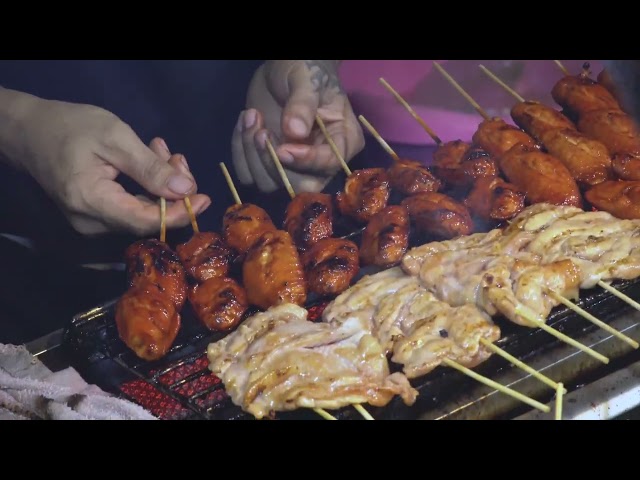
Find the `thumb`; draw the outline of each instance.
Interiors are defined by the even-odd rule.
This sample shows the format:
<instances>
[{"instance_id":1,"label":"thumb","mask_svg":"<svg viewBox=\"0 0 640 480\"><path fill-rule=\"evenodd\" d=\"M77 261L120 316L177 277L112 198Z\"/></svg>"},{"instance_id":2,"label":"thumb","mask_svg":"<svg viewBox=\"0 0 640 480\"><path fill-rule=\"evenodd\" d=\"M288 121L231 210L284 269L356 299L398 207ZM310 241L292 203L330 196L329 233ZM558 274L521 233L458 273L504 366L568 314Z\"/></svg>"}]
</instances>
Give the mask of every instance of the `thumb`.
<instances>
[{"instance_id":1,"label":"thumb","mask_svg":"<svg viewBox=\"0 0 640 480\"><path fill-rule=\"evenodd\" d=\"M308 72L301 68L296 68L291 71L288 79L289 89L289 96L283 109L282 120L282 130L286 137L294 139L305 139L309 136L314 124L316 115L320 101L320 93L315 89Z\"/></svg>"},{"instance_id":2,"label":"thumb","mask_svg":"<svg viewBox=\"0 0 640 480\"><path fill-rule=\"evenodd\" d=\"M123 173L129 176L149 192L155 195L169 199L178 199L195 192L195 182L192 176L186 174L181 170L166 161L137 139L133 147L110 159L110 163Z\"/></svg>"}]
</instances>

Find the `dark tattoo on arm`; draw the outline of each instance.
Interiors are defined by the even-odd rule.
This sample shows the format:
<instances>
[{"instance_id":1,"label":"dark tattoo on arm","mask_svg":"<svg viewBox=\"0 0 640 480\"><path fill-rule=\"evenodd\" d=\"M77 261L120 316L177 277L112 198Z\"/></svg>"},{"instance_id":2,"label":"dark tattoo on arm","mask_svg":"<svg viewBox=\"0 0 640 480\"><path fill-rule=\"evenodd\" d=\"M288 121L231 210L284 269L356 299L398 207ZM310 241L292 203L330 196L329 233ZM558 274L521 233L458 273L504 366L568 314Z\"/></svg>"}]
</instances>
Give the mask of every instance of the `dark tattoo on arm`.
<instances>
[{"instance_id":1,"label":"dark tattoo on arm","mask_svg":"<svg viewBox=\"0 0 640 480\"><path fill-rule=\"evenodd\" d=\"M344 93L337 74L338 61L334 60L305 60L305 66L309 69L311 76L311 82L316 92L323 90L333 90L337 93Z\"/></svg>"}]
</instances>

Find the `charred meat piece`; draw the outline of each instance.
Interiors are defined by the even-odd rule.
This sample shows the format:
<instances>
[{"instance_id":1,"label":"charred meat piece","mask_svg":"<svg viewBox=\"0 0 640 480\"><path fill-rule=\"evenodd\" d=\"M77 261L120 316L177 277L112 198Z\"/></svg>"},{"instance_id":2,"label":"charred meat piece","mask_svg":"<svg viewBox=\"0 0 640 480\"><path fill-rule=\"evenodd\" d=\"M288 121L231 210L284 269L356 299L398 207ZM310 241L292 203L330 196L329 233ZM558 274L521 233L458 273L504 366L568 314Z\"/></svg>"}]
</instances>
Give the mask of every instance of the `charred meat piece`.
<instances>
[{"instance_id":1,"label":"charred meat piece","mask_svg":"<svg viewBox=\"0 0 640 480\"><path fill-rule=\"evenodd\" d=\"M225 244L220 235L212 232L200 232L193 235L189 241L177 246L176 251L186 270L197 282L203 282L208 279L215 277L223 277L227 275L229 270L229 265L233 258L233 253L229 247Z\"/></svg>"},{"instance_id":2,"label":"charred meat piece","mask_svg":"<svg viewBox=\"0 0 640 480\"><path fill-rule=\"evenodd\" d=\"M381 168L370 168L355 171L348 177L343 191L337 193L336 198L339 211L344 215L352 218L359 223L367 223L371 217L386 207L390 194L390 189L389 180L385 169Z\"/></svg>"},{"instance_id":3,"label":"charred meat piece","mask_svg":"<svg viewBox=\"0 0 640 480\"><path fill-rule=\"evenodd\" d=\"M286 231L274 230L263 234L247 253L243 266L243 283L246 290L249 303L263 309L286 303L291 303L302 306L306 300L307 293L302 265L298 252L290 236Z\"/></svg>"},{"instance_id":4,"label":"charred meat piece","mask_svg":"<svg viewBox=\"0 0 640 480\"><path fill-rule=\"evenodd\" d=\"M607 212L620 219L640 219L640 181L609 181L596 185L585 193L585 198L595 207L600 210Z\"/></svg>"},{"instance_id":5,"label":"charred meat piece","mask_svg":"<svg viewBox=\"0 0 640 480\"><path fill-rule=\"evenodd\" d=\"M359 271L359 259L357 245L350 240L335 238L325 238L316 243L308 250L304 254L302 258L307 284L308 291L321 296L337 295L347 289Z\"/></svg>"},{"instance_id":6,"label":"charred meat piece","mask_svg":"<svg viewBox=\"0 0 640 480\"><path fill-rule=\"evenodd\" d=\"M548 153L552 155L562 162L580 186L589 187L613 178L611 158L605 145L598 141L591 139L574 129L557 129L555 130L548 130L542 134L541 141Z\"/></svg>"},{"instance_id":7,"label":"charred meat piece","mask_svg":"<svg viewBox=\"0 0 640 480\"><path fill-rule=\"evenodd\" d=\"M164 356L170 349L177 335L181 322L181 318L171 298L159 292L157 288L149 284L134 287L128 290L119 300L116 307L115 320L120 339L140 358L149 361L157 360Z\"/></svg>"},{"instance_id":8,"label":"charred meat piece","mask_svg":"<svg viewBox=\"0 0 640 480\"><path fill-rule=\"evenodd\" d=\"M239 324L248 308L247 295L243 288L231 278L225 277L212 277L191 288L189 292L189 299L196 316L206 327L213 331L227 331Z\"/></svg>"},{"instance_id":9,"label":"charred meat piece","mask_svg":"<svg viewBox=\"0 0 640 480\"><path fill-rule=\"evenodd\" d=\"M593 139L599 141L606 146L610 154L614 155L620 153L640 155L640 130L632 117L618 109L611 109L607 110L593 110L580 116L578 123L578 130Z\"/></svg>"},{"instance_id":10,"label":"charred meat piece","mask_svg":"<svg viewBox=\"0 0 640 480\"><path fill-rule=\"evenodd\" d=\"M492 158L485 151L478 147L472 145L462 157L457 164L453 163L454 157L446 157L450 163L444 164L444 162L435 165L434 169L439 178L443 179L447 185L461 189L467 189L473 185L477 178L494 177L499 173L496 165Z\"/></svg>"},{"instance_id":11,"label":"charred meat piece","mask_svg":"<svg viewBox=\"0 0 640 480\"><path fill-rule=\"evenodd\" d=\"M410 225L409 213L405 205L393 205L386 208L372 217L363 233L361 242L360 257L364 265L373 265L384 268L399 264L407 250L409 241Z\"/></svg>"},{"instance_id":12,"label":"charred meat piece","mask_svg":"<svg viewBox=\"0 0 640 480\"><path fill-rule=\"evenodd\" d=\"M609 91L601 85L589 78L587 74L583 73L575 76L566 76L559 80L554 86L551 92L554 101L564 109L571 116L577 118L591 111L608 109L619 110L620 107L617 101Z\"/></svg>"},{"instance_id":13,"label":"charred meat piece","mask_svg":"<svg viewBox=\"0 0 640 480\"><path fill-rule=\"evenodd\" d=\"M525 193L514 185L506 182L502 179L498 177L488 178L486 177L478 179L470 193L464 202L465 206L475 215L480 218L487 221L503 221L511 219L521 212L525 207Z\"/></svg>"},{"instance_id":14,"label":"charred meat piece","mask_svg":"<svg viewBox=\"0 0 640 480\"><path fill-rule=\"evenodd\" d=\"M518 102L511 110L511 115L516 125L532 136L535 140L540 141L543 134L549 130L568 129L575 130L575 124L560 112L553 108L534 101Z\"/></svg>"},{"instance_id":15,"label":"charred meat piece","mask_svg":"<svg viewBox=\"0 0 640 480\"><path fill-rule=\"evenodd\" d=\"M152 285L163 295L173 301L177 311L181 310L186 299L187 291L186 275L185 270L178 256L167 244L155 239L146 239L135 243L128 247L125 253L125 261L127 266L128 282L130 288Z\"/></svg>"},{"instance_id":16,"label":"charred meat piece","mask_svg":"<svg viewBox=\"0 0 640 480\"><path fill-rule=\"evenodd\" d=\"M508 124L503 120L499 118L492 118L494 119L485 120L480 124L473 136L473 142L484 150L493 158L497 160L514 146L520 144L534 148L536 144L533 138L519 128L515 126Z\"/></svg>"},{"instance_id":17,"label":"charred meat piece","mask_svg":"<svg viewBox=\"0 0 640 480\"><path fill-rule=\"evenodd\" d=\"M275 231L276 228L268 214L261 208L255 205L246 203L233 205L226 210L223 219L223 233L224 239L227 244L241 254L245 254L254 243L267 231Z\"/></svg>"},{"instance_id":18,"label":"charred meat piece","mask_svg":"<svg viewBox=\"0 0 640 480\"><path fill-rule=\"evenodd\" d=\"M319 193L303 192L296 195L289 204L286 210L284 224L284 228L291 236L295 244L302 252L320 240L331 236L333 232L333 209L332 198L330 195Z\"/></svg>"},{"instance_id":19,"label":"charred meat piece","mask_svg":"<svg viewBox=\"0 0 640 480\"><path fill-rule=\"evenodd\" d=\"M468 235L472 233L474 226L470 213L465 206L446 195L438 193L423 193L403 199L402 205L406 206L411 220L421 232L443 239L449 239L464 235Z\"/></svg>"},{"instance_id":20,"label":"charred meat piece","mask_svg":"<svg viewBox=\"0 0 640 480\"><path fill-rule=\"evenodd\" d=\"M555 205L570 205L578 207L582 207L582 200L579 189L575 180L565 165L556 158L533 147L522 145L518 145L505 154L499 161L500 168L505 175L508 181L526 193L527 199L530 203L549 203Z\"/></svg>"},{"instance_id":21,"label":"charred meat piece","mask_svg":"<svg viewBox=\"0 0 640 480\"><path fill-rule=\"evenodd\" d=\"M393 163L388 172L388 176L391 188L406 196L424 192L434 192L439 190L441 186L440 180L433 175L426 166L417 161L402 159Z\"/></svg>"},{"instance_id":22,"label":"charred meat piece","mask_svg":"<svg viewBox=\"0 0 640 480\"><path fill-rule=\"evenodd\" d=\"M640 181L640 156L628 154L618 154L613 156L612 163L613 170L618 177L623 180L636 181Z\"/></svg>"}]
</instances>

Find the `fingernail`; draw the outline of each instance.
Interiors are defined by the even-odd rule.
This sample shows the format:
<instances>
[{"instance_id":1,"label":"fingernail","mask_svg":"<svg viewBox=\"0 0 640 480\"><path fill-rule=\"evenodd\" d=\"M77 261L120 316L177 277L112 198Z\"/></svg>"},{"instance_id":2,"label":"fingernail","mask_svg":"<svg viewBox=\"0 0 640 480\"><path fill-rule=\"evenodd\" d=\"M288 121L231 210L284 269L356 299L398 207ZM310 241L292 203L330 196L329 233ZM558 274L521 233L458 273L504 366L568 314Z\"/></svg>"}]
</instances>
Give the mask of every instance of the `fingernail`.
<instances>
[{"instance_id":1,"label":"fingernail","mask_svg":"<svg viewBox=\"0 0 640 480\"><path fill-rule=\"evenodd\" d=\"M190 192L194 185L192 181L188 178L182 175L175 175L171 177L170 176L167 186L170 190L176 194L181 195L188 194L186 193Z\"/></svg>"},{"instance_id":2,"label":"fingernail","mask_svg":"<svg viewBox=\"0 0 640 480\"><path fill-rule=\"evenodd\" d=\"M287 152L280 152L278 156L283 164L291 164L295 161L294 157L291 153Z\"/></svg>"},{"instance_id":3,"label":"fingernail","mask_svg":"<svg viewBox=\"0 0 640 480\"><path fill-rule=\"evenodd\" d=\"M190 173L190 169L185 157L183 156L180 157L180 162L186 171L185 173Z\"/></svg>"},{"instance_id":4,"label":"fingernail","mask_svg":"<svg viewBox=\"0 0 640 480\"><path fill-rule=\"evenodd\" d=\"M170 154L170 151L164 139L160 139L160 145L166 152Z\"/></svg>"},{"instance_id":5,"label":"fingernail","mask_svg":"<svg viewBox=\"0 0 640 480\"><path fill-rule=\"evenodd\" d=\"M198 215L205 211L211 204L211 202L212 201L208 200L199 208L196 214Z\"/></svg>"},{"instance_id":6,"label":"fingernail","mask_svg":"<svg viewBox=\"0 0 640 480\"><path fill-rule=\"evenodd\" d=\"M289 127L292 133L298 136L306 136L308 133L308 128L305 122L298 118L294 118L289 121Z\"/></svg>"},{"instance_id":7,"label":"fingernail","mask_svg":"<svg viewBox=\"0 0 640 480\"><path fill-rule=\"evenodd\" d=\"M256 111L252 109L250 109L245 112L243 121L245 130L247 130L251 128L255 125L256 121Z\"/></svg>"}]
</instances>

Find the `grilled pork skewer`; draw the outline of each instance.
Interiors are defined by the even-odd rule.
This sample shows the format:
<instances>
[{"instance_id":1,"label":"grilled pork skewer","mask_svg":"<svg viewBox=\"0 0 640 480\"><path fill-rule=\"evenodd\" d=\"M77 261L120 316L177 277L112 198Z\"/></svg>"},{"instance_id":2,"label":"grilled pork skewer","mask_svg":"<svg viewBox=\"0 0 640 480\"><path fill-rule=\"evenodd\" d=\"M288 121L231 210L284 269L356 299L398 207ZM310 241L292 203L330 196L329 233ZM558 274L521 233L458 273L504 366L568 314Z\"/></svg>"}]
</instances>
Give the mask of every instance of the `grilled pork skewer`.
<instances>
[{"instance_id":1,"label":"grilled pork skewer","mask_svg":"<svg viewBox=\"0 0 640 480\"><path fill-rule=\"evenodd\" d=\"M307 321L307 310L291 304L283 304L248 318L237 330L218 342L210 344L207 351L211 371L221 378L234 403L258 418L272 417L275 412L306 408L336 409L365 402L375 406L383 406L389 403L395 395L400 395L408 406L415 402L417 391L412 388L405 376L399 373L390 374L384 351L374 337L366 332L356 319L336 326Z\"/></svg>"}]
</instances>

